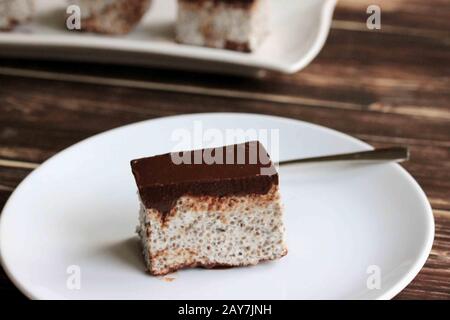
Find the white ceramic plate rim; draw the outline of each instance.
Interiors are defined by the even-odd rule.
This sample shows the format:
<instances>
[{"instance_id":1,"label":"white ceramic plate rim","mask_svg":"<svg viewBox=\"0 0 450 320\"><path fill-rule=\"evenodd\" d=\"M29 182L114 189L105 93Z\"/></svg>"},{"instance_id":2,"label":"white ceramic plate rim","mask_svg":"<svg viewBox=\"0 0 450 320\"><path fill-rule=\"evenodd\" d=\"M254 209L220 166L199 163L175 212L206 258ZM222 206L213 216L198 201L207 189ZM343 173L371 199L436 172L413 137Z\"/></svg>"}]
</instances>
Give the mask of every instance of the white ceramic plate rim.
<instances>
[{"instance_id":1,"label":"white ceramic plate rim","mask_svg":"<svg viewBox=\"0 0 450 320\"><path fill-rule=\"evenodd\" d=\"M284 121L288 123L302 123L303 126L315 128L346 139L351 140L356 144L360 145L362 149L373 149L370 145L341 132L325 127L304 121L275 116L262 115L247 113L228 113L202 113L178 115L147 120L130 124L103 132L81 141L63 150L47 160L36 170L30 173L18 186L11 195L4 207L0 216L0 263L8 277L19 290L26 296L31 299L45 299L45 297L39 297L32 294L21 282L15 275L2 254L3 250L2 231L5 226L3 222L6 215L10 214L8 208L22 188L33 176L38 169L49 166L61 156L65 153L81 144L116 131L123 130L129 127L142 123L151 121L153 123L178 118L210 116L222 116L226 117L235 116L246 116L257 117L261 119ZM376 299L381 300L391 299L403 290L415 277L420 271L424 265L431 251L434 239L435 227L434 218L431 206L424 192L412 176L403 168L399 165L395 164L397 169L411 184L425 205L427 222L427 230L425 230L427 237L426 241L420 249L420 253L408 270L396 284L387 289L382 289Z\"/></svg>"},{"instance_id":2,"label":"white ceramic plate rim","mask_svg":"<svg viewBox=\"0 0 450 320\"><path fill-rule=\"evenodd\" d=\"M64 49L90 49L99 50L103 49L133 53L142 53L153 54L172 57L225 63L246 67L251 67L269 71L274 71L288 74L292 74L299 71L308 65L317 55L324 45L331 27L333 12L338 0L324 0L323 5L321 9L320 24L318 35L306 54L299 57L295 63L288 64L280 62L265 61L260 59L256 59L251 55L243 53L184 45L173 46L162 43L154 43L136 40L104 37L99 36L91 37L73 35L69 37L65 35L32 34L0 33L0 47L5 46L20 46L28 55L42 47Z\"/></svg>"}]
</instances>

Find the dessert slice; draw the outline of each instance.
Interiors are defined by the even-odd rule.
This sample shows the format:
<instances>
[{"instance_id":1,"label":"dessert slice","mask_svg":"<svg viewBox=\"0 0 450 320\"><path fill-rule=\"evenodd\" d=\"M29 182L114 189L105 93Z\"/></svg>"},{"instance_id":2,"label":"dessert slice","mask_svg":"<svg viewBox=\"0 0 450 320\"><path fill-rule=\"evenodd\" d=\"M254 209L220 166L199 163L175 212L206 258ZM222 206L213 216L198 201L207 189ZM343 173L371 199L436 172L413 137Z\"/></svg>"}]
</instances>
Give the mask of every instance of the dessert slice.
<instances>
[{"instance_id":1,"label":"dessert slice","mask_svg":"<svg viewBox=\"0 0 450 320\"><path fill-rule=\"evenodd\" d=\"M251 52L256 49L268 33L268 7L267 0L178 0L178 14L176 26L176 38L178 42L187 44L233 50L245 52Z\"/></svg>"},{"instance_id":2,"label":"dessert slice","mask_svg":"<svg viewBox=\"0 0 450 320\"><path fill-rule=\"evenodd\" d=\"M278 175L263 146L257 142L248 143L212 149L206 149L189 152L167 154L131 161L132 170L137 184L141 203L138 232L142 242L144 258L149 272L154 275L163 275L182 268L199 266L209 268L254 265L262 261L277 259L287 254L287 249L283 239L284 229L282 219L282 209L278 187Z\"/></svg>"},{"instance_id":3,"label":"dessert slice","mask_svg":"<svg viewBox=\"0 0 450 320\"><path fill-rule=\"evenodd\" d=\"M22 23L27 22L31 17L34 12L34 6L32 0L0 0L0 30L10 30L15 26Z\"/></svg>"},{"instance_id":4,"label":"dessert slice","mask_svg":"<svg viewBox=\"0 0 450 320\"><path fill-rule=\"evenodd\" d=\"M71 0L69 3L80 6L82 20L81 21L81 25L82 31L110 34L127 34L138 24L151 5L151 0Z\"/></svg>"}]
</instances>

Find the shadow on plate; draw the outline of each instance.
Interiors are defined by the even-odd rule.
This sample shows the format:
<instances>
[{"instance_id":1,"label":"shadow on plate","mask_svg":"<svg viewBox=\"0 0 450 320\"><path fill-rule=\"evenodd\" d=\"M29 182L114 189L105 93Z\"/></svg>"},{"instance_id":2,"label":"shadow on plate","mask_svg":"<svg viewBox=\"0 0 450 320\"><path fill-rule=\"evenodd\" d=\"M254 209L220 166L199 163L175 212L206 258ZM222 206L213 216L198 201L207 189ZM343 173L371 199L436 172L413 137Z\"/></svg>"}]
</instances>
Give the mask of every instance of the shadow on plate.
<instances>
[{"instance_id":1,"label":"shadow on plate","mask_svg":"<svg viewBox=\"0 0 450 320\"><path fill-rule=\"evenodd\" d=\"M137 271L145 272L145 267L142 255L140 242L138 236L120 241L112 245L105 248L106 253L115 259L122 264L126 264L133 268L139 270Z\"/></svg>"}]
</instances>

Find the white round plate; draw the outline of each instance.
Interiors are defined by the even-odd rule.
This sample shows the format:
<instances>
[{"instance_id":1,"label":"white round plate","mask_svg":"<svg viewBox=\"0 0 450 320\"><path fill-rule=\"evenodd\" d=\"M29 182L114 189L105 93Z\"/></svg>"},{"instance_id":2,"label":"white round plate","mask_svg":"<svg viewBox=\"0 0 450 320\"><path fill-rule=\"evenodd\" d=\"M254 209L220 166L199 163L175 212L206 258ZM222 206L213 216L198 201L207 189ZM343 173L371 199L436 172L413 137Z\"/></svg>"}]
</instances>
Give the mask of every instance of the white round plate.
<instances>
[{"instance_id":1,"label":"white round plate","mask_svg":"<svg viewBox=\"0 0 450 320\"><path fill-rule=\"evenodd\" d=\"M200 269L182 270L164 278L145 274L138 241L134 232L138 217L138 201L134 182L129 165L130 159L173 151L175 143L171 137L173 130L184 128L191 131L201 122L203 129L279 129L280 159L321 155L370 149L367 144L339 132L304 122L275 117L249 114L216 113L178 116L141 122L106 132L76 144L47 161L27 177L12 194L3 211L0 224L0 247L3 267L16 286L30 298L43 299L283 299L391 299L410 282L423 266L431 249L434 235L434 220L427 198L413 178L397 164L358 164L297 165L280 168L281 193L284 204L289 252L283 259L250 267L210 270Z\"/></svg>"}]
</instances>

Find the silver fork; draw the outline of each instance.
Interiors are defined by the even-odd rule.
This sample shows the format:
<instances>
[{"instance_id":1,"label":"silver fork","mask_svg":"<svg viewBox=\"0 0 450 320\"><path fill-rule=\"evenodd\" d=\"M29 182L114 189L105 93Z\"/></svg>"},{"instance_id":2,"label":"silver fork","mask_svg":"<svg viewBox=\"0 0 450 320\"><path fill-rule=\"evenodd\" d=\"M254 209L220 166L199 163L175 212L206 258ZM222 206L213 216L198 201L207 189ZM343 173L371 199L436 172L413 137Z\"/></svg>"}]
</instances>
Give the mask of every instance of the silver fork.
<instances>
[{"instance_id":1,"label":"silver fork","mask_svg":"<svg viewBox=\"0 0 450 320\"><path fill-rule=\"evenodd\" d=\"M401 162L409 160L410 153L408 147L392 147L390 148L383 148L366 151L350 153L329 155L325 156L314 157L281 161L278 164L281 166L292 164L307 163L320 162L343 161L386 161Z\"/></svg>"}]
</instances>

